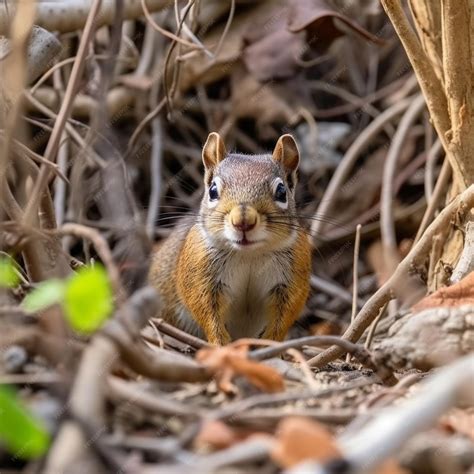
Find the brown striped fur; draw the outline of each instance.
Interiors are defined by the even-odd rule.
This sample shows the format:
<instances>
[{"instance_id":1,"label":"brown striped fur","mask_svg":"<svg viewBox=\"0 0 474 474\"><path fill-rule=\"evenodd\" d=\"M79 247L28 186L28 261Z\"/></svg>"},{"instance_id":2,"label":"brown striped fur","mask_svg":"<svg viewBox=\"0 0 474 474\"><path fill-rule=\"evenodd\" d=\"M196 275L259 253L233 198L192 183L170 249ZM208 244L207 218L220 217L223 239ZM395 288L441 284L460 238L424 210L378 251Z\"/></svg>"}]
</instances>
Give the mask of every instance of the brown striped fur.
<instances>
[{"instance_id":1,"label":"brown striped fur","mask_svg":"<svg viewBox=\"0 0 474 474\"><path fill-rule=\"evenodd\" d=\"M154 254L149 277L150 283L156 287L164 301L164 319L189 332L204 337L213 344L224 344L241 337L262 337L279 341L284 339L290 327L299 316L307 299L311 266L311 245L304 229L297 220L294 199L294 189L299 158L295 142L289 134L280 138L272 155L251 156L226 153L222 140L217 134L211 134L202 152L206 171L205 180L206 191L202 201L199 218L188 217L176 228ZM275 189L280 182L287 191L287 203L277 202ZM211 199L209 187L215 183L219 199Z\"/></svg>"}]
</instances>

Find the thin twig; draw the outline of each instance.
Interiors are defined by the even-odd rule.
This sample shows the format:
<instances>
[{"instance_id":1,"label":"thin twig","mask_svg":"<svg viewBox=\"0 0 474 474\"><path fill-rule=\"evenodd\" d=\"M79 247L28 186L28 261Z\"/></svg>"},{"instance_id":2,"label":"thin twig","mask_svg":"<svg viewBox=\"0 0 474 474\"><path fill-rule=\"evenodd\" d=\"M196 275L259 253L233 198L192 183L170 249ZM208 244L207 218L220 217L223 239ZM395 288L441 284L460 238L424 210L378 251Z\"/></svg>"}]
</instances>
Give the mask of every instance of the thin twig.
<instances>
[{"instance_id":1,"label":"thin twig","mask_svg":"<svg viewBox=\"0 0 474 474\"><path fill-rule=\"evenodd\" d=\"M182 38L163 28L155 22L146 5L145 0L141 0L141 4L143 12L147 20L152 26L155 30L170 39L174 41L189 47L193 49L199 49L203 50L204 48L200 45L193 42L188 41Z\"/></svg>"},{"instance_id":2,"label":"thin twig","mask_svg":"<svg viewBox=\"0 0 474 474\"><path fill-rule=\"evenodd\" d=\"M97 230L80 224L72 223L67 223L53 232L58 235L72 235L90 240L93 244L108 273L110 280L119 304L123 303L126 294L121 284L120 273L113 259L112 253L106 240Z\"/></svg>"},{"instance_id":3,"label":"thin twig","mask_svg":"<svg viewBox=\"0 0 474 474\"><path fill-rule=\"evenodd\" d=\"M226 38L234 17L235 11L235 0L230 0L231 6L230 4L230 9L228 18L222 34L214 52L214 60L217 60L218 57L223 45Z\"/></svg>"},{"instance_id":4,"label":"thin twig","mask_svg":"<svg viewBox=\"0 0 474 474\"><path fill-rule=\"evenodd\" d=\"M200 349L206 347L212 347L209 343L197 337L185 332L166 322L162 319L153 318L152 322L153 321L156 325L159 330L168 335L172 337L197 349Z\"/></svg>"},{"instance_id":5,"label":"thin twig","mask_svg":"<svg viewBox=\"0 0 474 474\"><path fill-rule=\"evenodd\" d=\"M370 346L372 342L372 340L375 334L375 331L379 322L383 316L385 312L388 305L389 304L386 304L381 308L379 313L370 326L369 329L366 340L364 345L367 350L370 350Z\"/></svg>"},{"instance_id":6,"label":"thin twig","mask_svg":"<svg viewBox=\"0 0 474 474\"><path fill-rule=\"evenodd\" d=\"M358 284L359 278L358 271L358 267L360 247L361 228L361 224L357 224L356 231L354 247L353 268L353 290L352 299L351 318L351 322L353 322L356 316L357 312ZM350 362L350 354L347 354L346 358L346 362Z\"/></svg>"},{"instance_id":7,"label":"thin twig","mask_svg":"<svg viewBox=\"0 0 474 474\"><path fill-rule=\"evenodd\" d=\"M394 195L393 191L394 177L397 167L397 162L406 141L406 137L425 104L423 95L418 94L407 109L402 118L392 141L385 160L381 196L380 212L381 234L384 251L384 256L386 267L391 274L399 262L399 257L394 225L393 210Z\"/></svg>"},{"instance_id":8,"label":"thin twig","mask_svg":"<svg viewBox=\"0 0 474 474\"><path fill-rule=\"evenodd\" d=\"M416 235L413 245L415 245L419 240L425 231L428 225L433 218L436 210L440 203L442 194L445 190L451 176L451 166L448 160L444 159L442 167L429 202L424 214Z\"/></svg>"},{"instance_id":9,"label":"thin twig","mask_svg":"<svg viewBox=\"0 0 474 474\"><path fill-rule=\"evenodd\" d=\"M154 234L156 223L159 217L160 202L162 191L162 169L163 151L162 126L159 117L155 117L152 122L152 145L150 165L150 169L151 191L149 201L149 207L146 222L146 230L150 239L154 239Z\"/></svg>"},{"instance_id":10,"label":"thin twig","mask_svg":"<svg viewBox=\"0 0 474 474\"><path fill-rule=\"evenodd\" d=\"M434 183L435 179L434 174L437 159L443 149L442 148L441 140L437 139L436 140L427 153L427 156L425 170L425 195L428 203L433 193Z\"/></svg>"}]
</instances>

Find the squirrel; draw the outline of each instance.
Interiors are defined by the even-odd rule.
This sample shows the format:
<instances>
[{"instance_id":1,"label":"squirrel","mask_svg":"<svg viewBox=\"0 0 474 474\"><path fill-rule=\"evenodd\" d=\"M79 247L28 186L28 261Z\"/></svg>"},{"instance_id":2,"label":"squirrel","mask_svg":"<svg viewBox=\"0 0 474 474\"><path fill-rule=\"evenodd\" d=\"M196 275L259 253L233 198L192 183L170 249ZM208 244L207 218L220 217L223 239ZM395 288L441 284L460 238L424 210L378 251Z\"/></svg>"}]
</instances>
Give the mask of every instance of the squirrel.
<instances>
[{"instance_id":1,"label":"squirrel","mask_svg":"<svg viewBox=\"0 0 474 474\"><path fill-rule=\"evenodd\" d=\"M204 184L205 190L198 215L185 217L153 253L148 282L158 290L164 304L163 319L188 333L203 337L211 344L224 345L241 337L260 337L277 341L283 340L303 309L309 292L312 247L305 228L298 221L295 204L295 190L299 160L298 148L292 136L287 134L280 137L271 155L250 155L227 153L222 138L215 132L210 133L201 153L205 169Z\"/></svg>"}]
</instances>

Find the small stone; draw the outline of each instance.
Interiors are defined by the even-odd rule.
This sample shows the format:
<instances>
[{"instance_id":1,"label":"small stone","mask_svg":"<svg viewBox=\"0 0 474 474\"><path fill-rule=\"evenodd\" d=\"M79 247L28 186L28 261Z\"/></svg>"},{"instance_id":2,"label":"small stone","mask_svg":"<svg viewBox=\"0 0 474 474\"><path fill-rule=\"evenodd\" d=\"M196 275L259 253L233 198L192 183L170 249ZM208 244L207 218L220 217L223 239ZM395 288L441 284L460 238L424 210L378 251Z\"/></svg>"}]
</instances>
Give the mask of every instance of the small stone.
<instances>
[{"instance_id":1,"label":"small stone","mask_svg":"<svg viewBox=\"0 0 474 474\"><path fill-rule=\"evenodd\" d=\"M13 345L6 349L3 355L3 362L6 373L17 373L21 371L24 365L28 359L28 355L26 351L23 347L17 345Z\"/></svg>"}]
</instances>

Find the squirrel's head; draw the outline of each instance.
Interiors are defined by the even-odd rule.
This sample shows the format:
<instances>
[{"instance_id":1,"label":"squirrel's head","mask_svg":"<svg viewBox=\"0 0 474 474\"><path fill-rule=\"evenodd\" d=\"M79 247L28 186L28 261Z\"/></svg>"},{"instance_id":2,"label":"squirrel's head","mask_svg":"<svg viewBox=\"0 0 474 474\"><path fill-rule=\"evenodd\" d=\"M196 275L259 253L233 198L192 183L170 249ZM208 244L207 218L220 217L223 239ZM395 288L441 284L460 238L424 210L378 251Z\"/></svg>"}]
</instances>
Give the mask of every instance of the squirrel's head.
<instances>
[{"instance_id":1,"label":"squirrel's head","mask_svg":"<svg viewBox=\"0 0 474 474\"><path fill-rule=\"evenodd\" d=\"M204 146L202 155L205 168L205 191L201 207L202 227L207 237L215 246L250 251L255 249L266 250L284 249L294 241L298 224L295 215L295 201L294 197L299 156L298 148L292 136L287 134L280 137L271 155L247 155L227 153L221 137L216 133L211 133Z\"/></svg>"}]
</instances>

